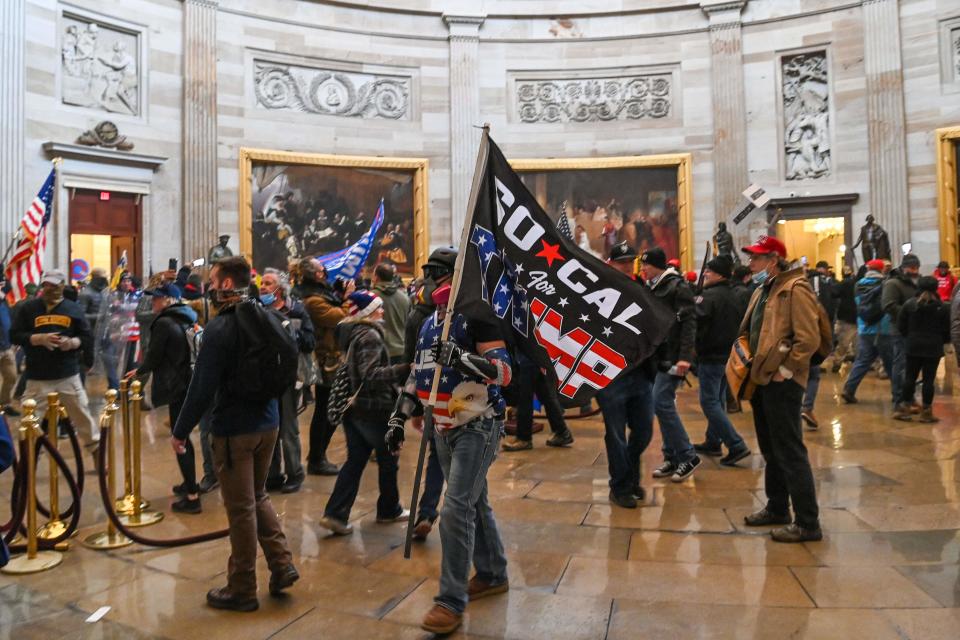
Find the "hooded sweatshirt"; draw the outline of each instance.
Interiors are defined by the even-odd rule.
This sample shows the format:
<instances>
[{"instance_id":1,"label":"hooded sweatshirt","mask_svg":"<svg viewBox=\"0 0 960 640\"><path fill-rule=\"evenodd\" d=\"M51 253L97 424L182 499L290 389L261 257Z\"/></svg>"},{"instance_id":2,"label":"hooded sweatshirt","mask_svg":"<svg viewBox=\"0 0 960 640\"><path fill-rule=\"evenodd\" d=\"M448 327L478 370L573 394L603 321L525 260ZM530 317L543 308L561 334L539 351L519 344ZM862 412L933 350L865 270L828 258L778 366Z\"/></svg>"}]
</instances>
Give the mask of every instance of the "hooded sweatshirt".
<instances>
[{"instance_id":1,"label":"hooded sweatshirt","mask_svg":"<svg viewBox=\"0 0 960 640\"><path fill-rule=\"evenodd\" d=\"M892 322L889 314L884 314L883 318L878 322L871 324L867 324L858 314L857 318L858 332L861 336L886 336L891 335L892 327ZM874 270L868 270L862 278L855 284L855 300L858 307L862 298L871 290L876 287L882 287L884 279L882 274L878 271Z\"/></svg>"},{"instance_id":2,"label":"hooded sweatshirt","mask_svg":"<svg viewBox=\"0 0 960 640\"><path fill-rule=\"evenodd\" d=\"M153 374L152 399L154 406L161 406L174 402L181 402L186 394L191 375L191 347L186 331L197 322L197 314L191 307L178 303L167 307L153 320L150 330L150 336L143 362L137 370L138 378Z\"/></svg>"},{"instance_id":3,"label":"hooded sweatshirt","mask_svg":"<svg viewBox=\"0 0 960 640\"><path fill-rule=\"evenodd\" d=\"M400 358L404 352L404 336L406 319L409 313L411 304L404 290L397 284L393 282L377 282L372 288L383 300L384 316L383 332L388 354L391 359Z\"/></svg>"}]
</instances>

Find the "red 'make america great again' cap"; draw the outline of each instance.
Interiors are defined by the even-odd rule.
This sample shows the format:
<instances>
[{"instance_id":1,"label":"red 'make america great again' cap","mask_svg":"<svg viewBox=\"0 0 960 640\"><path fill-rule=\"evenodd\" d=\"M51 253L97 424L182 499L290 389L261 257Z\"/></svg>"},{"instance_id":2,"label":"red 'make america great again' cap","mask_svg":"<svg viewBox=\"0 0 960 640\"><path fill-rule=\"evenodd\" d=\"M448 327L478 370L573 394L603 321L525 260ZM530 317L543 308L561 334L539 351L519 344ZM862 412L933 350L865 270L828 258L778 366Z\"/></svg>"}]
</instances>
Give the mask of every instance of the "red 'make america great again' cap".
<instances>
[{"instance_id":1,"label":"red 'make america great again' cap","mask_svg":"<svg viewBox=\"0 0 960 640\"><path fill-rule=\"evenodd\" d=\"M758 238L757 242L752 245L742 248L743 252L754 255L768 255L774 253L778 254L780 258L786 259L786 247L781 241L774 237L763 235Z\"/></svg>"}]
</instances>

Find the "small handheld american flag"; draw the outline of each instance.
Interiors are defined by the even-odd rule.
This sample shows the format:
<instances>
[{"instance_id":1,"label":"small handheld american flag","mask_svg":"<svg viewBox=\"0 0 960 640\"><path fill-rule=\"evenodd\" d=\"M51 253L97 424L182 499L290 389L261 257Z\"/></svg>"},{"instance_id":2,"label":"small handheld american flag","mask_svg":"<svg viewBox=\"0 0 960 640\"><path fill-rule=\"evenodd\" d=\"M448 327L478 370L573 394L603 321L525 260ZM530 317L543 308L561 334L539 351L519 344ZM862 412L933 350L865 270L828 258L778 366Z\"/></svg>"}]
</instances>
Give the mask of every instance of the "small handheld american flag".
<instances>
[{"instance_id":1,"label":"small handheld american flag","mask_svg":"<svg viewBox=\"0 0 960 640\"><path fill-rule=\"evenodd\" d=\"M20 238L5 269L5 275L11 289L7 295L8 303L12 305L27 296L26 285L39 282L43 271L43 264L47 240L48 224L52 216L56 176L56 167L50 173L26 212L20 224Z\"/></svg>"},{"instance_id":2,"label":"small handheld american flag","mask_svg":"<svg viewBox=\"0 0 960 640\"><path fill-rule=\"evenodd\" d=\"M562 235L568 239L573 240L573 236L566 213L566 201L564 201L560 207L559 211L559 215L557 223L557 229Z\"/></svg>"}]
</instances>

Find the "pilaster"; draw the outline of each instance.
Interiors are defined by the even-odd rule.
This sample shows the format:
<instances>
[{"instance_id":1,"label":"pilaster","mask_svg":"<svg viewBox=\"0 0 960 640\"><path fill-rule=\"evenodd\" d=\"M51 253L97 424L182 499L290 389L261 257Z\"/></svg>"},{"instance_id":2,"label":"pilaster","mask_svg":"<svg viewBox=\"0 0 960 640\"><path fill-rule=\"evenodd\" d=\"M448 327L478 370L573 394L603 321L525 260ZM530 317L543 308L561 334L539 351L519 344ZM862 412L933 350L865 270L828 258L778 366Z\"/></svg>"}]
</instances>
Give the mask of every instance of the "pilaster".
<instances>
[{"instance_id":1,"label":"pilaster","mask_svg":"<svg viewBox=\"0 0 960 640\"><path fill-rule=\"evenodd\" d=\"M466 215L466 211L481 132L476 126L480 124L478 65L479 30L485 19L483 15L454 15L444 14L443 19L449 30L450 104L451 214L451 237L455 243L460 236Z\"/></svg>"},{"instance_id":2,"label":"pilaster","mask_svg":"<svg viewBox=\"0 0 960 640\"><path fill-rule=\"evenodd\" d=\"M218 233L217 140L217 85L216 66L217 12L218 0L184 0L183 107L182 139L183 145L183 259L189 260L206 255L208 249L216 243Z\"/></svg>"},{"instance_id":3,"label":"pilaster","mask_svg":"<svg viewBox=\"0 0 960 640\"><path fill-rule=\"evenodd\" d=\"M0 4L0 237L1 251L6 247L32 196L24 193L23 173L24 161L24 74L25 0L3 0Z\"/></svg>"}]
</instances>

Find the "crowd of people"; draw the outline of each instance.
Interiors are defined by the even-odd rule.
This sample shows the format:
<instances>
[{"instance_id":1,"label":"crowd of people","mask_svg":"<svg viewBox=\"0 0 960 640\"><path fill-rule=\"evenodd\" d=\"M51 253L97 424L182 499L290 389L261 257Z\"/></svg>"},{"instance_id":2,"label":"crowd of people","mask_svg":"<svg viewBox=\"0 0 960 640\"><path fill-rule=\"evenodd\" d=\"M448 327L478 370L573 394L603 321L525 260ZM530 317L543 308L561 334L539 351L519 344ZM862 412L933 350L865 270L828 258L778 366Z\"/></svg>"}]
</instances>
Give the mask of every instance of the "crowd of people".
<instances>
[{"instance_id":1,"label":"crowd of people","mask_svg":"<svg viewBox=\"0 0 960 640\"><path fill-rule=\"evenodd\" d=\"M59 270L44 272L36 295L11 308L0 301L0 401L7 415L16 415L14 395L45 401L47 392L57 391L84 442L93 447L99 438L85 389L85 376L97 361L111 389L122 379L150 381L150 404L168 409L172 445L182 477L171 509L184 514L200 514L202 496L219 486L230 525L231 554L226 586L207 593L210 606L248 612L258 608L255 568L258 545L263 549L271 575L269 591L276 596L293 585L299 576L269 493L297 493L308 475L337 476L319 524L334 535L351 534L350 516L366 466L375 460L379 483L376 522L392 523L409 517L398 492L398 459L408 424L421 431L427 398L436 393L423 494L415 520L414 538L424 541L439 521L442 554L439 593L422 626L435 634L456 630L468 602L509 589L504 549L487 493L486 474L499 450L519 454L532 448L534 396L551 425L550 447L571 447L576 442L549 377L521 353L512 352L499 327L452 314L449 337L440 340L458 250L440 247L424 263L422 277L406 285L388 260L372 267L372 280L330 282L320 260L303 257L284 271L269 269L258 276L243 257L225 257L203 273L186 268L156 275L143 288L126 272L111 282L97 269L78 291ZM811 270L788 263L785 246L774 237L763 237L744 249L745 265L719 254L705 263L700 283L691 283L656 245L638 253L632 241L611 246L607 263L628 278L642 280L677 319L654 354L597 394L604 425L611 504L630 510L646 497L640 458L651 442L655 417L662 437L663 462L650 475L680 483L694 475L704 456L718 457L722 467L734 467L753 453L728 416L748 400L764 465L765 506L744 519L748 526L779 526L770 533L779 542L803 542L822 538L814 480L802 432L819 426L814 410L821 374L846 373L841 401L852 404L864 375L877 368L890 382L894 419L932 422L936 372L947 344L960 345L960 299L950 266L941 262L932 275L922 276L919 258L909 253L896 265L873 259L856 273L846 267L839 281L824 261ZM677 408L677 392L692 375L699 380L699 403L708 425L701 441L692 440ZM327 455L333 434L342 425L347 459L339 468ZM304 465L298 415L310 401L314 404ZM192 431L198 427L202 472L198 474ZM514 417L515 435L502 441L508 416ZM26 360L19 393L17 361ZM730 365L736 358L750 364L745 369ZM921 379L921 403L914 398Z\"/></svg>"}]
</instances>

